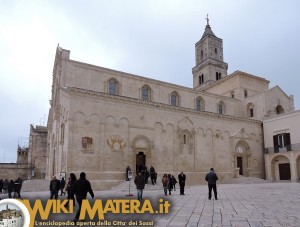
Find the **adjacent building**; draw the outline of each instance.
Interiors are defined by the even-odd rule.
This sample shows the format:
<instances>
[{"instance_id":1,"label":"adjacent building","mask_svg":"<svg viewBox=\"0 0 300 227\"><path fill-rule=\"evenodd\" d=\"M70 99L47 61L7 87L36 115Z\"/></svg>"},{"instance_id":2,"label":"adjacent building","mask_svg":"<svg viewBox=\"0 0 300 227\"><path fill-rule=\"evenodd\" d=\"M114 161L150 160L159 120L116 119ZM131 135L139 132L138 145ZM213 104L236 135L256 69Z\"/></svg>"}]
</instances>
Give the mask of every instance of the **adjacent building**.
<instances>
[{"instance_id":1,"label":"adjacent building","mask_svg":"<svg viewBox=\"0 0 300 227\"><path fill-rule=\"evenodd\" d=\"M23 144L18 144L17 155L17 163L0 163L0 179L16 179L19 177L23 179L44 179L46 171L46 162L47 140L47 127L43 126L36 126L30 125L29 143L25 145Z\"/></svg>"},{"instance_id":2,"label":"adjacent building","mask_svg":"<svg viewBox=\"0 0 300 227\"><path fill-rule=\"evenodd\" d=\"M295 181L299 180L300 176L300 110L292 112L283 114L267 118L263 121L264 135L265 151L264 149L265 162L266 176L267 180L273 181L288 180Z\"/></svg>"}]
</instances>

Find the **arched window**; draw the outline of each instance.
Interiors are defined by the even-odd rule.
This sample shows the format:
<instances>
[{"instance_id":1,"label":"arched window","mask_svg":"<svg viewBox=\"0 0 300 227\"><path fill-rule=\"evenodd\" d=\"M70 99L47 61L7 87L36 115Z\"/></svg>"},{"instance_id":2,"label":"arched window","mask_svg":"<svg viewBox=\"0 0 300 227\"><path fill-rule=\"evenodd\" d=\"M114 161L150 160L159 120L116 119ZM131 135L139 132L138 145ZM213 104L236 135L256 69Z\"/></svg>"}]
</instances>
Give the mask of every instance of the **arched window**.
<instances>
[{"instance_id":1,"label":"arched window","mask_svg":"<svg viewBox=\"0 0 300 227\"><path fill-rule=\"evenodd\" d=\"M203 59L203 50L201 50L201 59Z\"/></svg>"},{"instance_id":2,"label":"arched window","mask_svg":"<svg viewBox=\"0 0 300 227\"><path fill-rule=\"evenodd\" d=\"M186 135L184 133L183 138L183 144L186 144Z\"/></svg>"},{"instance_id":3,"label":"arched window","mask_svg":"<svg viewBox=\"0 0 300 227\"><path fill-rule=\"evenodd\" d=\"M204 82L204 75L202 73L199 77L199 85L203 84Z\"/></svg>"},{"instance_id":4,"label":"arched window","mask_svg":"<svg viewBox=\"0 0 300 227\"><path fill-rule=\"evenodd\" d=\"M221 114L225 114L225 105L223 101L222 101L218 103L218 113Z\"/></svg>"},{"instance_id":5,"label":"arched window","mask_svg":"<svg viewBox=\"0 0 300 227\"><path fill-rule=\"evenodd\" d=\"M171 93L171 98L170 102L171 100L171 105L174 106L179 106L179 96L177 92L175 91Z\"/></svg>"},{"instance_id":6,"label":"arched window","mask_svg":"<svg viewBox=\"0 0 300 227\"><path fill-rule=\"evenodd\" d=\"M142 88L141 93L142 91L141 97L142 95L142 100L149 101L151 101L151 90L149 86L148 85L144 85Z\"/></svg>"},{"instance_id":7,"label":"arched window","mask_svg":"<svg viewBox=\"0 0 300 227\"><path fill-rule=\"evenodd\" d=\"M108 93L112 95L118 95L119 93L119 85L117 81L118 80L112 79L111 78L108 82Z\"/></svg>"},{"instance_id":8,"label":"arched window","mask_svg":"<svg viewBox=\"0 0 300 227\"><path fill-rule=\"evenodd\" d=\"M216 80L220 80L221 78L221 73L217 72L216 73Z\"/></svg>"},{"instance_id":9,"label":"arched window","mask_svg":"<svg viewBox=\"0 0 300 227\"><path fill-rule=\"evenodd\" d=\"M65 126L65 125L63 122L61 125L61 141L63 144L64 140Z\"/></svg>"},{"instance_id":10,"label":"arched window","mask_svg":"<svg viewBox=\"0 0 300 227\"><path fill-rule=\"evenodd\" d=\"M283 114L284 112L284 110L282 106L281 105L277 105L275 109L276 110L276 114Z\"/></svg>"},{"instance_id":11,"label":"arched window","mask_svg":"<svg viewBox=\"0 0 300 227\"><path fill-rule=\"evenodd\" d=\"M250 102L247 106L247 116L249 117L253 117L254 115L254 105L251 103Z\"/></svg>"},{"instance_id":12,"label":"arched window","mask_svg":"<svg viewBox=\"0 0 300 227\"><path fill-rule=\"evenodd\" d=\"M217 54L217 48L215 48L215 54Z\"/></svg>"},{"instance_id":13,"label":"arched window","mask_svg":"<svg viewBox=\"0 0 300 227\"><path fill-rule=\"evenodd\" d=\"M244 98L247 98L248 96L248 91L246 90L244 90Z\"/></svg>"},{"instance_id":14,"label":"arched window","mask_svg":"<svg viewBox=\"0 0 300 227\"><path fill-rule=\"evenodd\" d=\"M204 99L203 101L202 97L198 97L196 100L195 106L196 108L196 110L201 111L203 111L205 109L204 106Z\"/></svg>"},{"instance_id":15,"label":"arched window","mask_svg":"<svg viewBox=\"0 0 300 227\"><path fill-rule=\"evenodd\" d=\"M231 98L235 98L235 94L233 90L231 93Z\"/></svg>"}]
</instances>

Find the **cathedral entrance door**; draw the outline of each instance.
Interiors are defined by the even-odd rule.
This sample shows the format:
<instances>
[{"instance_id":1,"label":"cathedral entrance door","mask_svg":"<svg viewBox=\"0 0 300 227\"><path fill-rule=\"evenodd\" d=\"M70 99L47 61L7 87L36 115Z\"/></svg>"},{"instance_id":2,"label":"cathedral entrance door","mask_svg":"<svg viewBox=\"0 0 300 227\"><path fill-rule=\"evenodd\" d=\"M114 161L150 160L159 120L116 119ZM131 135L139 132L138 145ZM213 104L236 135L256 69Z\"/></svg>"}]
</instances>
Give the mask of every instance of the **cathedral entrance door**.
<instances>
[{"instance_id":1,"label":"cathedral entrance door","mask_svg":"<svg viewBox=\"0 0 300 227\"><path fill-rule=\"evenodd\" d=\"M146 154L145 156L143 152L139 152L136 156L136 173L138 173L138 172L143 170L145 165L146 165Z\"/></svg>"},{"instance_id":2,"label":"cathedral entrance door","mask_svg":"<svg viewBox=\"0 0 300 227\"><path fill-rule=\"evenodd\" d=\"M243 158L241 157L237 157L237 168L239 168L239 175L243 175Z\"/></svg>"}]
</instances>

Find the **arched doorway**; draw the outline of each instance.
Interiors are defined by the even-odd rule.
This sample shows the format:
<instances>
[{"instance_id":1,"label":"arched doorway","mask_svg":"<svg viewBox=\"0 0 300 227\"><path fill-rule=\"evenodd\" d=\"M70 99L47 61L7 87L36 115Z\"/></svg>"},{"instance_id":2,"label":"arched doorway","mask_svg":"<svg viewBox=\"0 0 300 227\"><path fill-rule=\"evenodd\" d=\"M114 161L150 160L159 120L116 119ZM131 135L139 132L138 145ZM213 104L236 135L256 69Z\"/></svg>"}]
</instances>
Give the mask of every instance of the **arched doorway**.
<instances>
[{"instance_id":1,"label":"arched doorway","mask_svg":"<svg viewBox=\"0 0 300 227\"><path fill-rule=\"evenodd\" d=\"M145 169L146 163L146 155L143 153L145 152L139 151L137 155L136 153L136 171L137 173Z\"/></svg>"},{"instance_id":2,"label":"arched doorway","mask_svg":"<svg viewBox=\"0 0 300 227\"><path fill-rule=\"evenodd\" d=\"M153 147L153 143L148 137L144 136L138 136L133 139L132 146L133 153L134 155L132 156L133 160L132 161L134 164L136 173L147 167L147 168L152 165L151 160L151 150Z\"/></svg>"},{"instance_id":3,"label":"arched doorway","mask_svg":"<svg viewBox=\"0 0 300 227\"><path fill-rule=\"evenodd\" d=\"M278 155L274 157L273 158L271 162L271 171L272 179L276 180L274 181L287 180L291 180L291 174L290 161L288 157L284 155Z\"/></svg>"},{"instance_id":4,"label":"arched doorway","mask_svg":"<svg viewBox=\"0 0 300 227\"><path fill-rule=\"evenodd\" d=\"M245 140L239 140L235 147L234 158L234 166L239 169L239 175L250 176L251 174L250 158L251 154L250 148L248 144Z\"/></svg>"}]
</instances>

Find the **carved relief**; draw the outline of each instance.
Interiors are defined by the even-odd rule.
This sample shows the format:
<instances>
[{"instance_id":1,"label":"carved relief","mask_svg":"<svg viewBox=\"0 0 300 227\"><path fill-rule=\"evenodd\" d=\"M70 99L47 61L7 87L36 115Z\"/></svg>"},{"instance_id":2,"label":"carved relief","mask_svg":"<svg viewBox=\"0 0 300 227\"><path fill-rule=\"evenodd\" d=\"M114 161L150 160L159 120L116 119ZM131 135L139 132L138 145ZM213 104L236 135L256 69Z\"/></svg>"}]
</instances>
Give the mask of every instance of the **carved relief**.
<instances>
[{"instance_id":1,"label":"carved relief","mask_svg":"<svg viewBox=\"0 0 300 227\"><path fill-rule=\"evenodd\" d=\"M120 136L114 135L116 136L112 136L108 139L107 140L107 145L110 147L111 151L124 151L125 146L126 148L126 143Z\"/></svg>"}]
</instances>

